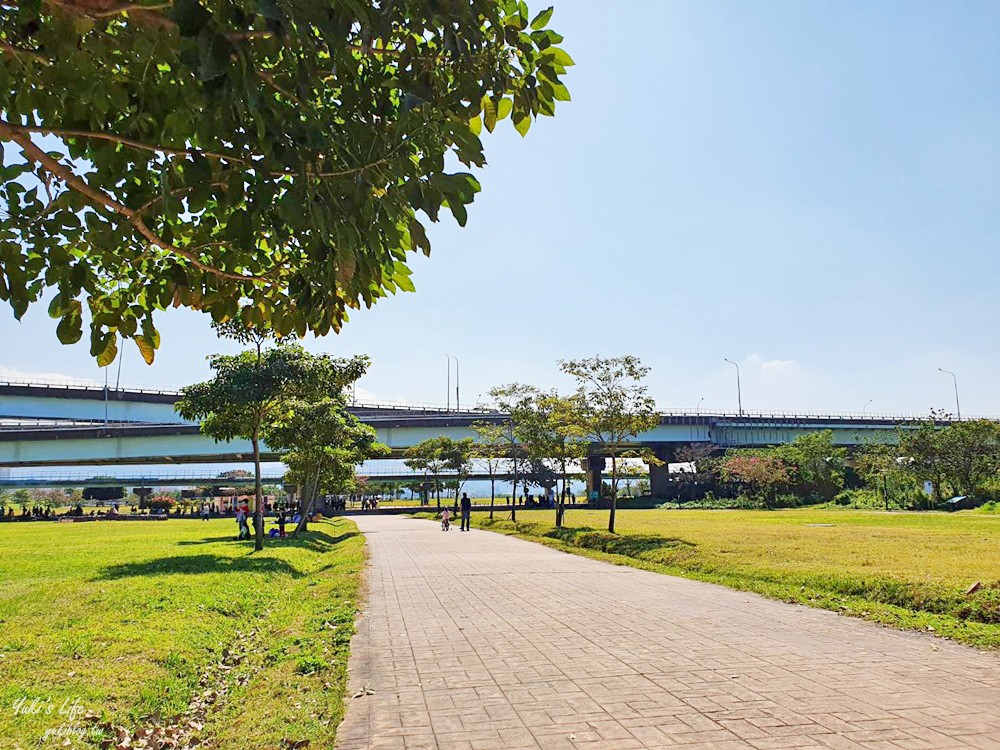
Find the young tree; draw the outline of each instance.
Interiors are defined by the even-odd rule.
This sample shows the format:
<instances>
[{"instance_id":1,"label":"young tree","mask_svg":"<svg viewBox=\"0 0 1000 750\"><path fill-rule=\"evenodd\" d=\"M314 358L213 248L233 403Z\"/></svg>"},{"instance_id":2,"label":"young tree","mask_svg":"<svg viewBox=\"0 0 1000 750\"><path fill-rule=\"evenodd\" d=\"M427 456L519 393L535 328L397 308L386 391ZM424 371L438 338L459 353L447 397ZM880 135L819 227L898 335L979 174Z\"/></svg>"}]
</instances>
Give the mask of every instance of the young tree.
<instances>
[{"instance_id":1,"label":"young tree","mask_svg":"<svg viewBox=\"0 0 1000 750\"><path fill-rule=\"evenodd\" d=\"M608 528L614 534L618 483L618 461L633 448L631 444L637 435L658 425L661 419L643 381L649 370L637 356L610 358L596 356L588 359L560 361L560 369L577 380L577 388L563 428L571 438L593 442L603 454L611 459L611 504Z\"/></svg>"},{"instance_id":2,"label":"young tree","mask_svg":"<svg viewBox=\"0 0 1000 750\"><path fill-rule=\"evenodd\" d=\"M406 449L404 463L411 470L423 472L425 477L429 474L433 478L437 509L441 510L441 500L440 493L441 487L440 476L445 472L446 462L441 452L440 438L430 438Z\"/></svg>"},{"instance_id":3,"label":"young tree","mask_svg":"<svg viewBox=\"0 0 1000 750\"><path fill-rule=\"evenodd\" d=\"M529 420L534 410L534 403L538 392L536 388L518 383L513 383L492 388L489 394L499 412L506 416L499 424L501 430L500 434L508 468L512 479L513 493L511 507L511 520L516 522L517 490L518 484L527 472L528 464L528 457L523 445L521 424Z\"/></svg>"},{"instance_id":4,"label":"young tree","mask_svg":"<svg viewBox=\"0 0 1000 750\"><path fill-rule=\"evenodd\" d=\"M202 431L218 441L241 439L249 440L252 444L255 479L255 550L263 549L263 506L260 463L260 445L263 430L280 415L282 405L292 400L317 400L338 393L363 375L370 363L367 357L339 359L324 355L312 355L298 345L283 344L259 353L251 350L235 355L215 355L208 360L215 374L214 379L183 388L174 409L184 418L201 421Z\"/></svg>"},{"instance_id":5,"label":"young tree","mask_svg":"<svg viewBox=\"0 0 1000 750\"><path fill-rule=\"evenodd\" d=\"M554 390L536 395L533 419L529 418L526 422L531 433L529 444L533 446L531 450L539 459L546 462L561 479L561 491L557 494L555 526L561 529L565 512L565 502L569 484L569 470L585 457L588 447L586 443L571 436L573 400L562 397Z\"/></svg>"},{"instance_id":6,"label":"young tree","mask_svg":"<svg viewBox=\"0 0 1000 750\"><path fill-rule=\"evenodd\" d=\"M485 466L490 478L491 489L489 519L494 519L495 497L495 484L498 473L506 460L504 456L504 429L502 424L486 421L478 421L471 424L478 437L474 447L474 457L482 462Z\"/></svg>"},{"instance_id":7,"label":"young tree","mask_svg":"<svg viewBox=\"0 0 1000 750\"><path fill-rule=\"evenodd\" d=\"M641 466L634 463L625 463L620 468L620 472L625 489L627 497L632 498L631 488L633 484L637 484L642 478L648 476L648 471Z\"/></svg>"},{"instance_id":8,"label":"young tree","mask_svg":"<svg viewBox=\"0 0 1000 750\"><path fill-rule=\"evenodd\" d=\"M464 438L456 441L446 437L442 449L442 454L445 460L447 470L455 475L454 498L454 511L458 513L459 495L472 469L472 460L475 454L474 438Z\"/></svg>"},{"instance_id":9,"label":"young tree","mask_svg":"<svg viewBox=\"0 0 1000 750\"><path fill-rule=\"evenodd\" d=\"M134 339L148 362L160 343L152 316L170 305L203 310L219 321L236 315L282 334L339 330L350 308L370 306L384 295L413 288L405 254L431 251L423 224L447 208L461 226L480 185L472 173L447 171L456 160L470 168L486 163L479 134L508 116L523 136L535 117L554 114L557 101L570 98L562 79L572 61L549 26L551 7L531 19L524 2L486 0L321 1L185 0L143 5L120 0L13 1L0 4L0 141L9 157L0 173L0 236L0 300L8 301L18 319L51 288L57 292L49 308L62 343L74 343L82 337L84 300L90 313L91 352L103 366L116 357L118 336Z\"/></svg>"},{"instance_id":10,"label":"young tree","mask_svg":"<svg viewBox=\"0 0 1000 750\"><path fill-rule=\"evenodd\" d=\"M896 489L901 486L912 485L915 480L900 462L900 447L873 441L861 446L855 455L855 461L858 474L868 486L873 488L882 495L884 506L887 511L890 506L890 488Z\"/></svg>"},{"instance_id":11,"label":"young tree","mask_svg":"<svg viewBox=\"0 0 1000 750\"><path fill-rule=\"evenodd\" d=\"M789 443L777 446L772 449L773 455L782 460L789 470L791 481L796 491L805 497L814 496L830 501L844 487L844 460L846 456L846 448L833 445L833 430L824 430L799 436Z\"/></svg>"},{"instance_id":12,"label":"young tree","mask_svg":"<svg viewBox=\"0 0 1000 750\"><path fill-rule=\"evenodd\" d=\"M340 394L317 401L294 401L286 402L278 419L266 427L264 436L270 449L287 452L284 459L289 468L289 479L303 486L304 501L300 522L293 535L305 529L317 497L321 494L345 491L352 481L358 481L354 470L365 461L390 455L388 447L378 442L375 429L361 422L348 411L345 396Z\"/></svg>"},{"instance_id":13,"label":"young tree","mask_svg":"<svg viewBox=\"0 0 1000 750\"><path fill-rule=\"evenodd\" d=\"M721 473L724 481L736 481L747 485L755 495L763 501L768 508L772 505L778 487L789 482L788 468L782 460L776 456L768 453L757 453L740 451L727 456L721 464Z\"/></svg>"}]
</instances>

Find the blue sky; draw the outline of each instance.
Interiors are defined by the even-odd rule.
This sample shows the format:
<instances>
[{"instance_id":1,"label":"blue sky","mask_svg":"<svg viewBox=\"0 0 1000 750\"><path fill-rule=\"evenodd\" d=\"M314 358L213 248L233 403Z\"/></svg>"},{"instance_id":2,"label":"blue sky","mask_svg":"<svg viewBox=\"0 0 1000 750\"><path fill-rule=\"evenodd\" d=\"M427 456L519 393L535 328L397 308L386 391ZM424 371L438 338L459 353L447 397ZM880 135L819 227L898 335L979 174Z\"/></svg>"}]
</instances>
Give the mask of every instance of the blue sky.
<instances>
[{"instance_id":1,"label":"blue sky","mask_svg":"<svg viewBox=\"0 0 1000 750\"><path fill-rule=\"evenodd\" d=\"M871 399L869 411L919 413L953 406L952 381L938 367L958 372L964 413L1000 413L997 285L1000 278L1000 4L994 2L733 2L636 0L613 12L605 2L561 0L552 21L578 65L567 79L574 98L555 118L537 123L524 141L508 126L487 139L488 166L466 230L446 222L432 229L433 257L412 259L417 293L393 297L354 317L341 335L306 342L315 351L370 354L375 365L360 387L381 400L445 401L445 352L461 359L462 403L471 403L493 385L513 380L567 388L555 360L597 354L635 353L653 368L650 389L663 407L736 407L734 372L724 356L742 363L744 407L751 409L858 411ZM121 382L176 387L207 376L206 355L232 348L214 338L205 315L171 311L160 316L163 344L154 367L145 366L133 346L126 348ZM47 373L104 381L84 346L61 347L42 304L18 323L0 309L0 375Z\"/></svg>"}]
</instances>

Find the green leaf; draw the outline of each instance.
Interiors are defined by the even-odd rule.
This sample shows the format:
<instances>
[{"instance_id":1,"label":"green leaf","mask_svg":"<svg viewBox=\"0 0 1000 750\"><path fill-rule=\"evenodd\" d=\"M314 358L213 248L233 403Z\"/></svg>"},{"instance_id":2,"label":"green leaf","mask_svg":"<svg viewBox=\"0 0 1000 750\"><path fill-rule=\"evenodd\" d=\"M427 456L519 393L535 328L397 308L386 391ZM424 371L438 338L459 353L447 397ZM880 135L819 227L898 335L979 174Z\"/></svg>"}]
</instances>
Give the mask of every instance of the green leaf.
<instances>
[{"instance_id":1,"label":"green leaf","mask_svg":"<svg viewBox=\"0 0 1000 750\"><path fill-rule=\"evenodd\" d=\"M471 130L474 134L478 136L481 134L483 126L483 122L481 117L477 115L469 121L469 125Z\"/></svg>"},{"instance_id":2,"label":"green leaf","mask_svg":"<svg viewBox=\"0 0 1000 750\"><path fill-rule=\"evenodd\" d=\"M77 343L82 337L82 306L80 300L72 300L70 304L69 309L60 320L56 330L57 337L60 342L67 345Z\"/></svg>"},{"instance_id":3,"label":"green leaf","mask_svg":"<svg viewBox=\"0 0 1000 750\"><path fill-rule=\"evenodd\" d=\"M118 348L117 343L117 337L114 332L110 332L106 337L106 342L103 350L96 355L97 363L99 367L104 367L109 365L113 362L117 355Z\"/></svg>"},{"instance_id":4,"label":"green leaf","mask_svg":"<svg viewBox=\"0 0 1000 750\"><path fill-rule=\"evenodd\" d=\"M286 18L276 0L258 0L258 12L265 18L278 21L282 21Z\"/></svg>"},{"instance_id":5,"label":"green leaf","mask_svg":"<svg viewBox=\"0 0 1000 750\"><path fill-rule=\"evenodd\" d=\"M511 99L505 98L501 98L497 105L497 119L500 120L506 119L511 113L513 108L513 103Z\"/></svg>"},{"instance_id":6,"label":"green leaf","mask_svg":"<svg viewBox=\"0 0 1000 750\"><path fill-rule=\"evenodd\" d=\"M198 49L199 63L198 75L201 81L210 81L225 74L229 67L233 47L226 37L205 27L198 36Z\"/></svg>"},{"instance_id":7,"label":"green leaf","mask_svg":"<svg viewBox=\"0 0 1000 750\"><path fill-rule=\"evenodd\" d=\"M415 292L415 287L410 277L412 272L404 263L397 261L394 265L394 269L393 280L401 290L408 292Z\"/></svg>"},{"instance_id":8,"label":"green leaf","mask_svg":"<svg viewBox=\"0 0 1000 750\"><path fill-rule=\"evenodd\" d=\"M497 110L488 95L482 98L483 123L488 132L492 132L495 128L497 120Z\"/></svg>"},{"instance_id":9,"label":"green leaf","mask_svg":"<svg viewBox=\"0 0 1000 750\"><path fill-rule=\"evenodd\" d=\"M457 200L452 200L448 202L448 206L457 222L460 226L465 227L467 223L468 217L467 211L464 205Z\"/></svg>"},{"instance_id":10,"label":"green leaf","mask_svg":"<svg viewBox=\"0 0 1000 750\"><path fill-rule=\"evenodd\" d=\"M523 112L519 111L514 113L513 118L514 128L520 133L522 137L526 136L531 126L531 117Z\"/></svg>"},{"instance_id":11,"label":"green leaf","mask_svg":"<svg viewBox=\"0 0 1000 750\"><path fill-rule=\"evenodd\" d=\"M554 7L550 7L542 11L532 20L530 25L533 30L539 30L545 27L553 17Z\"/></svg>"},{"instance_id":12,"label":"green leaf","mask_svg":"<svg viewBox=\"0 0 1000 750\"><path fill-rule=\"evenodd\" d=\"M554 83L552 84L553 97L559 101L570 101L571 99L570 93L565 85L560 83Z\"/></svg>"},{"instance_id":13,"label":"green leaf","mask_svg":"<svg viewBox=\"0 0 1000 750\"><path fill-rule=\"evenodd\" d=\"M543 57L552 59L555 64L564 66L565 67L570 67L575 65L575 63L568 53L566 53L562 48L552 47L545 50L542 54Z\"/></svg>"},{"instance_id":14,"label":"green leaf","mask_svg":"<svg viewBox=\"0 0 1000 750\"><path fill-rule=\"evenodd\" d=\"M198 0L175 0L167 16L177 24L180 35L184 37L197 36L212 18L211 13L202 6Z\"/></svg>"}]
</instances>

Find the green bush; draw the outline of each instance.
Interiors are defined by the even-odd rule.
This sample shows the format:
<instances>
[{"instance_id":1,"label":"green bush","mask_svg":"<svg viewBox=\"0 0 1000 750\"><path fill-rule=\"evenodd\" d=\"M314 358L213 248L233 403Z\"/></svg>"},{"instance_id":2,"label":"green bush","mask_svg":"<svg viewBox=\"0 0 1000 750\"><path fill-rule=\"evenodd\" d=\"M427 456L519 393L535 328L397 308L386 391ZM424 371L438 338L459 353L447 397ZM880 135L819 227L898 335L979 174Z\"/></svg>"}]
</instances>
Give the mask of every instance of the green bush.
<instances>
[{"instance_id":1,"label":"green bush","mask_svg":"<svg viewBox=\"0 0 1000 750\"><path fill-rule=\"evenodd\" d=\"M837 505L860 509L885 508L885 503L883 497L878 493L872 490L864 489L856 489L852 490L846 490L837 494L834 501Z\"/></svg>"}]
</instances>

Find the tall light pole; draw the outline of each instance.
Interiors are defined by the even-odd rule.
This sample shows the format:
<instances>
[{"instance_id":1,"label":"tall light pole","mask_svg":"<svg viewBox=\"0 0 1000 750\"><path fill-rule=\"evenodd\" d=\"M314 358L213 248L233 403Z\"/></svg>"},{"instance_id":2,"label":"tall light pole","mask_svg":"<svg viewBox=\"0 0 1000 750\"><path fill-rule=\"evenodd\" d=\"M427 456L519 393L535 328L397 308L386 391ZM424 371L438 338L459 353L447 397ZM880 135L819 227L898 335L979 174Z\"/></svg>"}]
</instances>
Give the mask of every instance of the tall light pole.
<instances>
[{"instance_id":1,"label":"tall light pole","mask_svg":"<svg viewBox=\"0 0 1000 750\"><path fill-rule=\"evenodd\" d=\"M701 397L696 407L696 414L700 414L700 407L705 397Z\"/></svg>"},{"instance_id":2,"label":"tall light pole","mask_svg":"<svg viewBox=\"0 0 1000 750\"><path fill-rule=\"evenodd\" d=\"M862 411L862 415L866 414L867 409L870 404L872 403L873 399L874 398L870 398L866 403L863 408Z\"/></svg>"},{"instance_id":3,"label":"tall light pole","mask_svg":"<svg viewBox=\"0 0 1000 750\"><path fill-rule=\"evenodd\" d=\"M957 383L957 377L954 372L941 368L937 368L940 372L951 375L953 379L954 389L955 393L956 409L957 419L961 421L961 413L959 399L959 395Z\"/></svg>"},{"instance_id":4,"label":"tall light pole","mask_svg":"<svg viewBox=\"0 0 1000 750\"><path fill-rule=\"evenodd\" d=\"M446 353L447 384L446 393L446 410L450 412L450 390L451 356Z\"/></svg>"},{"instance_id":5,"label":"tall light pole","mask_svg":"<svg viewBox=\"0 0 1000 750\"><path fill-rule=\"evenodd\" d=\"M455 359L456 387L456 411L460 411L460 376L459 361L457 357L451 355L451 359Z\"/></svg>"},{"instance_id":6,"label":"tall light pole","mask_svg":"<svg viewBox=\"0 0 1000 750\"><path fill-rule=\"evenodd\" d=\"M740 376L740 369L737 363L724 357L724 361L733 365L736 369L738 398L738 412L739 416L743 416L742 406Z\"/></svg>"}]
</instances>

